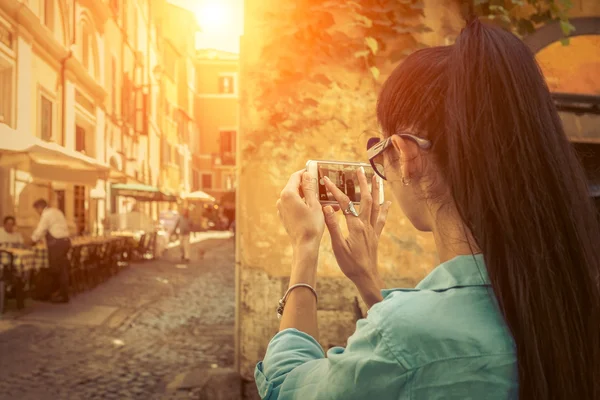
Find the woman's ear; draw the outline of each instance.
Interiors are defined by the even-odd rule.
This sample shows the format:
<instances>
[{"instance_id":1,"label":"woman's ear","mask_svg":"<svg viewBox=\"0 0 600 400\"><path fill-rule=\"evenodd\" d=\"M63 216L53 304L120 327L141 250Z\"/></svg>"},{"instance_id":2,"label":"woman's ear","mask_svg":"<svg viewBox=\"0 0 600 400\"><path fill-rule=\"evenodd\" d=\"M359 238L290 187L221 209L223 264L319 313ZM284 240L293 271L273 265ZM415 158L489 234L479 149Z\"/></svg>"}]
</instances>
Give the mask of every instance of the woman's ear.
<instances>
[{"instance_id":1,"label":"woman's ear","mask_svg":"<svg viewBox=\"0 0 600 400\"><path fill-rule=\"evenodd\" d=\"M419 167L417 162L421 156L417 145L412 140L404 138L398 135L393 135L391 138L392 143L395 150L400 156L402 178L409 180L419 172Z\"/></svg>"}]
</instances>

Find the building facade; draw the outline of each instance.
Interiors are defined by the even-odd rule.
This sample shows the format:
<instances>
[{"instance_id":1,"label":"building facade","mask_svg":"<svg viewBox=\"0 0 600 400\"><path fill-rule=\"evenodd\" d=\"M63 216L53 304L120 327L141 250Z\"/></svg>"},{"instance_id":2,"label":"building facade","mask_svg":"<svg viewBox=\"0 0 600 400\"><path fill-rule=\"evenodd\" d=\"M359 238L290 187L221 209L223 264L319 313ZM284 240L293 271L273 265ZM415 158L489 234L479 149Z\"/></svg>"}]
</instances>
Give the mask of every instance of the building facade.
<instances>
[{"instance_id":1,"label":"building facade","mask_svg":"<svg viewBox=\"0 0 600 400\"><path fill-rule=\"evenodd\" d=\"M196 59L197 79L197 99L195 107L195 117L198 122L199 140L196 144L193 161L192 190L202 190L219 200L226 194L236 190L236 160L239 119L239 58L238 54L209 49L202 49L197 51Z\"/></svg>"},{"instance_id":2,"label":"building facade","mask_svg":"<svg viewBox=\"0 0 600 400\"><path fill-rule=\"evenodd\" d=\"M183 74L181 79L172 73L167 33L160 26L172 16L165 0L0 0L0 119L19 134L34 136L84 154L111 168L111 179L97 181L96 186L42 180L22 171L0 167L0 215L16 215L23 233L28 234L38 221L31 204L38 198L45 198L64 211L73 231L101 233L103 220L107 214L126 211L132 201L117 196L111 191L112 183L141 183L178 194L188 191L191 177L190 144L194 142L193 119L187 118L185 134L178 134L177 113L165 113L164 109L185 110L187 116L193 115L193 106L179 94L179 86L193 88L186 78L194 72ZM173 176L168 174L170 163L161 150L165 136L178 154L183 154L180 172ZM195 52L187 48L179 53L176 65L193 66ZM188 12L189 23L180 28L193 37L198 29L192 14ZM141 208L155 217L161 206L156 203L144 203ZM195 98L192 92L185 99Z\"/></svg>"}]
</instances>

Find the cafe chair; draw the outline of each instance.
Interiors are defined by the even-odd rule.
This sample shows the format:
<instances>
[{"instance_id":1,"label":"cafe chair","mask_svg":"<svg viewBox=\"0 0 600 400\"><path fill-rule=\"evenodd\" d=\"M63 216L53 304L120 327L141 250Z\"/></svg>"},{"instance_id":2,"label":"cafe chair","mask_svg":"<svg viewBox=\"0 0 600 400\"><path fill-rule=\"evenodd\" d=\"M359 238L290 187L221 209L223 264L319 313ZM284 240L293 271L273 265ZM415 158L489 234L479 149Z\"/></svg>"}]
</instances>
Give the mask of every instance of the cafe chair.
<instances>
[{"instance_id":1,"label":"cafe chair","mask_svg":"<svg viewBox=\"0 0 600 400\"><path fill-rule=\"evenodd\" d=\"M98 260L100 276L103 282L108 280L113 274L113 264L112 259L113 247L114 241L102 243L98 247Z\"/></svg>"},{"instance_id":2,"label":"cafe chair","mask_svg":"<svg viewBox=\"0 0 600 400\"><path fill-rule=\"evenodd\" d=\"M87 282L87 287L91 289L97 286L101 282L100 261L99 248L101 247L97 244L88 244L84 246L87 248L87 256L84 263L86 272Z\"/></svg>"},{"instance_id":3,"label":"cafe chair","mask_svg":"<svg viewBox=\"0 0 600 400\"><path fill-rule=\"evenodd\" d=\"M22 280L18 273L14 264L14 256L11 252L1 249L0 250L0 265L2 269L0 276L0 314L4 312L6 300L10 297L16 299L17 309L23 309L25 300L24 285Z\"/></svg>"},{"instance_id":4,"label":"cafe chair","mask_svg":"<svg viewBox=\"0 0 600 400\"><path fill-rule=\"evenodd\" d=\"M86 279L86 272L82 263L81 256L81 246L74 246L69 250L68 257L70 262L69 269L69 279L72 293L79 293L85 291Z\"/></svg>"}]
</instances>

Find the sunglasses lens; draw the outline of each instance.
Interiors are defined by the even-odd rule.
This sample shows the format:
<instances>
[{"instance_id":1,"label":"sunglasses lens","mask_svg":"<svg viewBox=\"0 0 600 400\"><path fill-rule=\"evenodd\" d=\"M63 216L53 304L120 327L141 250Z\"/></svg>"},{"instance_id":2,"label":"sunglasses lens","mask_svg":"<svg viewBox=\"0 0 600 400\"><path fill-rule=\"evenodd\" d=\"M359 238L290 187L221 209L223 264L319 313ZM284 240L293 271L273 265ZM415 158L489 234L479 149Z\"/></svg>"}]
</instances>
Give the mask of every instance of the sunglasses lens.
<instances>
[{"instance_id":1,"label":"sunglasses lens","mask_svg":"<svg viewBox=\"0 0 600 400\"><path fill-rule=\"evenodd\" d=\"M379 143L381 139L377 137L372 137L368 139L367 146L367 150L371 149L374 146L378 143Z\"/></svg>"}]
</instances>

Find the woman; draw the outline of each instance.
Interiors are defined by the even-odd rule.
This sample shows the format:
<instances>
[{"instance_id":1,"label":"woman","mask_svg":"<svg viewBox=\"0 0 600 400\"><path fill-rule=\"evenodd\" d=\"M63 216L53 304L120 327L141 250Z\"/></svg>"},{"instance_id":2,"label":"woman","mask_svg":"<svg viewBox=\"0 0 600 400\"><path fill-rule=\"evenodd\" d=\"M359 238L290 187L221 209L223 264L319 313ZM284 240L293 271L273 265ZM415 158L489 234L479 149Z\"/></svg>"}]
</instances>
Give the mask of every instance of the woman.
<instances>
[{"instance_id":1,"label":"woman","mask_svg":"<svg viewBox=\"0 0 600 400\"><path fill-rule=\"evenodd\" d=\"M599 307L600 233L582 171L566 137L549 92L531 51L511 33L473 21L465 28L453 46L423 49L411 55L395 70L382 89L376 113L386 141L369 140L372 164L384 163L378 173L387 179L404 213L418 230L432 232L441 263L414 289L380 291L384 287L377 271L377 242L386 218L388 204L381 208L371 200L364 173L359 173L362 197L359 215L331 182L326 182L344 212L350 235L344 239L331 207L320 208L313 182L300 172L293 174L278 203L279 214L293 244L294 253L289 292L283 304L280 332L270 342L264 361L257 365L255 375L261 397L271 399L599 399L600 326ZM319 244L326 224L331 235L334 252L341 270L354 283L370 310L366 319L360 320L345 349L333 347L326 356L318 343L315 286Z\"/></svg>"}]
</instances>

